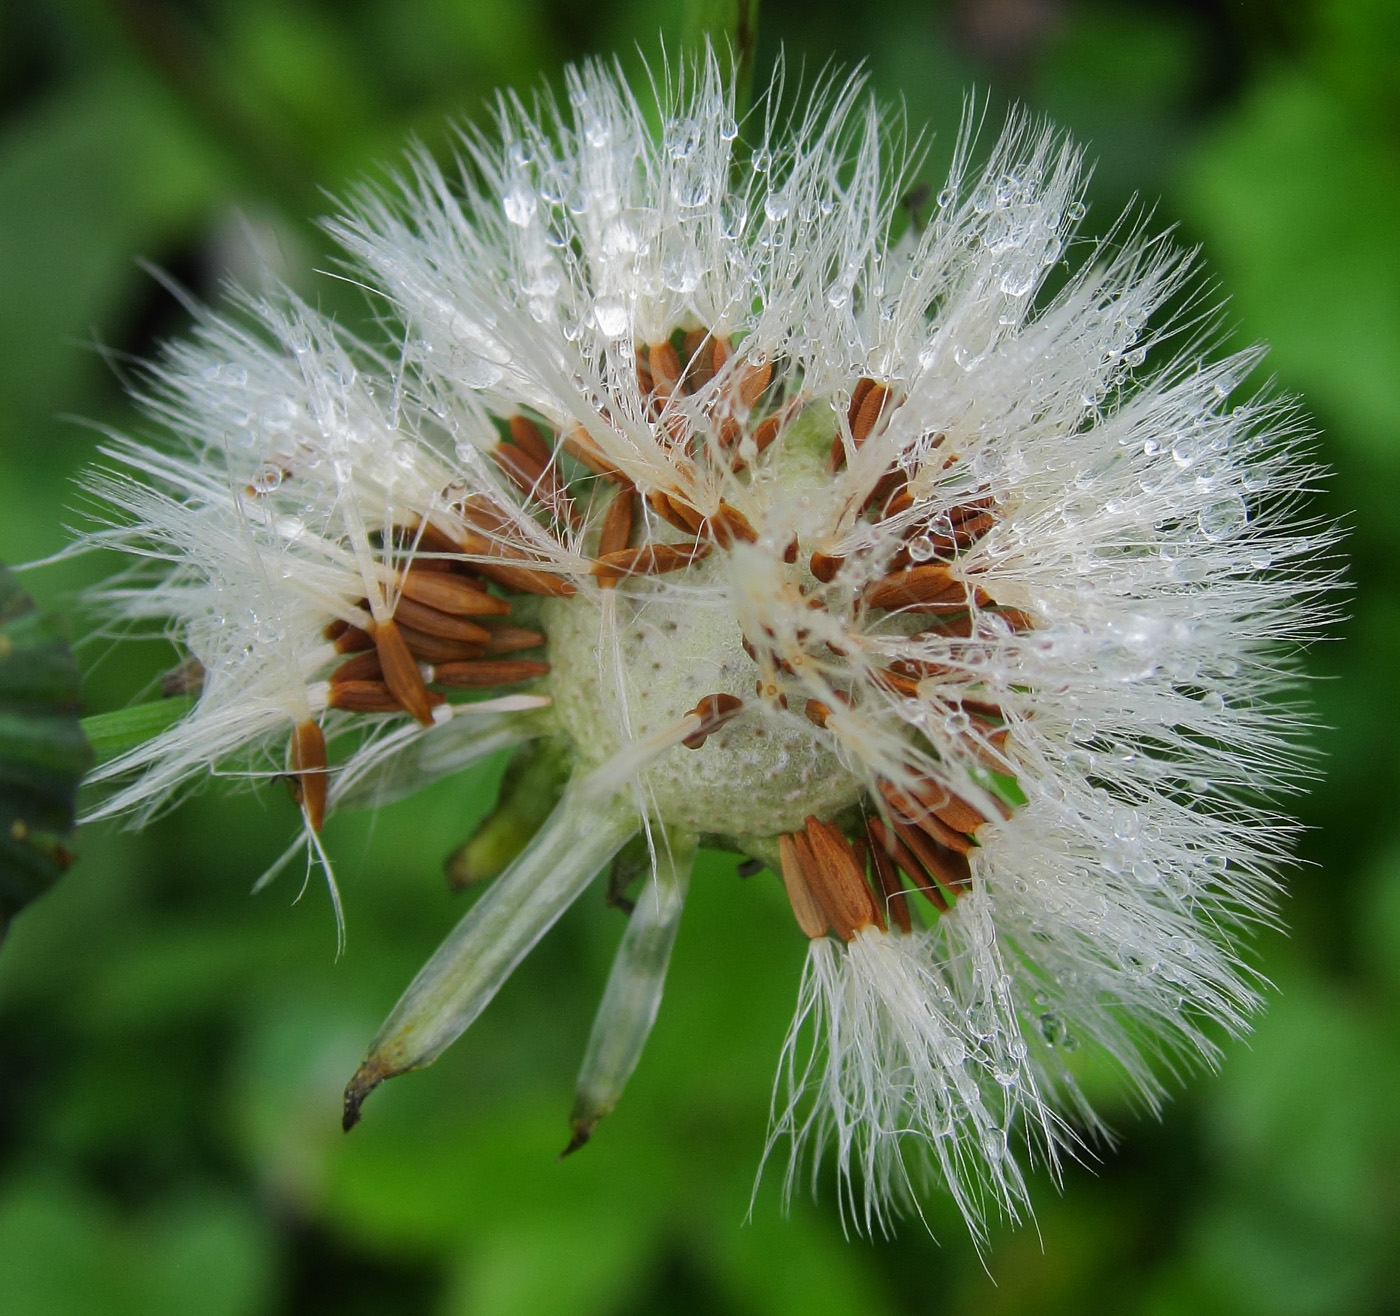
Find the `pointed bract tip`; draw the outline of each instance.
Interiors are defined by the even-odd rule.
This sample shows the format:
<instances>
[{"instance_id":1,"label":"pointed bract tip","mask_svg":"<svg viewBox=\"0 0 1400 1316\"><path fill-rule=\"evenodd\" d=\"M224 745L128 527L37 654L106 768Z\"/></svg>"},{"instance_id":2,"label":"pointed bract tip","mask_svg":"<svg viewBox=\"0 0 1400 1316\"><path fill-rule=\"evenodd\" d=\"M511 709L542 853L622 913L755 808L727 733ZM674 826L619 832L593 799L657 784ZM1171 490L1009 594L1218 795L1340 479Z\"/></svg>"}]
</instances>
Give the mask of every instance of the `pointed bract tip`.
<instances>
[{"instance_id":1,"label":"pointed bract tip","mask_svg":"<svg viewBox=\"0 0 1400 1316\"><path fill-rule=\"evenodd\" d=\"M345 1089L342 1122L342 1129L348 1133L360 1120L362 1106L367 1097L391 1074L378 1065L367 1061L361 1066Z\"/></svg>"},{"instance_id":2,"label":"pointed bract tip","mask_svg":"<svg viewBox=\"0 0 1400 1316\"><path fill-rule=\"evenodd\" d=\"M560 1154L557 1160L562 1161L583 1147L591 1138L596 1121L588 1120L577 1120L572 1123L572 1136L570 1141Z\"/></svg>"}]
</instances>

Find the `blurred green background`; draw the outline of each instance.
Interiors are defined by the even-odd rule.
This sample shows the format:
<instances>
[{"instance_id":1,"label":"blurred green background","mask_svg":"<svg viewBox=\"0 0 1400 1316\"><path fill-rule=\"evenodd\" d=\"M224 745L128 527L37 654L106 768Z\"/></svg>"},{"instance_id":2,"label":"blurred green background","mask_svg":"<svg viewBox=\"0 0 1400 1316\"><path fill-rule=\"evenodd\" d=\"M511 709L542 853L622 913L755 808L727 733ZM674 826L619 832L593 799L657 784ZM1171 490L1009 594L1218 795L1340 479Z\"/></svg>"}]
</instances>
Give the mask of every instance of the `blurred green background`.
<instances>
[{"instance_id":1,"label":"blurred green background","mask_svg":"<svg viewBox=\"0 0 1400 1316\"><path fill-rule=\"evenodd\" d=\"M844 1243L829 1192L782 1219L772 1183L743 1224L773 1073L804 950L773 881L737 881L731 858L711 857L697 876L656 1032L622 1107L584 1152L560 1164L574 1075L622 918L594 891L553 932L467 1037L431 1070L388 1085L351 1138L339 1132L339 1091L398 992L460 912L438 864L488 806L499 763L370 817L337 818L328 829L349 911L349 951L336 963L329 903L316 880L297 905L295 874L255 899L247 890L295 825L287 799L204 795L140 835L89 829L71 874L17 921L0 957L0 1314L18 1316L424 1313L499 1316L671 1313L1260 1313L1400 1313L1400 546L1400 6L1390 0L1201 0L1151 4L1080 0L764 1L757 64L760 83L781 45L808 63L865 61L877 92L935 127L935 176L969 87L989 95L991 123L1017 97L1076 132L1097 159L1089 227L1102 231L1136 191L1203 252L1226 292L1235 341L1268 340L1280 385L1303 395L1335 477L1315 509L1350 525L1350 618L1310 657L1326 777L1296 808L1309 829L1285 911L1291 934L1260 937L1258 962L1278 988L1252 1040L1231 1047L1222 1074L1192 1081L1157 1124L1108 1099L1121 1144L1099 1162L1037 1184L1038 1228L995 1231L985 1270L945 1202L890 1241ZM178 301L137 264L145 258L205 297L267 257L293 286L350 319L364 303L324 274L330 256L310 217L352 181L395 161L408 134L447 152L449 116L480 115L492 88L557 82L568 58L617 50L629 69L681 32L681 2L529 0L13 0L0 24L0 561L27 561L59 549L82 507L72 479L94 456L97 424L136 425L120 389L126 365L186 323ZM169 661L157 645L108 652L101 641L82 646L89 710L120 707ZM25 574L39 601L61 609L105 564L80 560Z\"/></svg>"}]
</instances>

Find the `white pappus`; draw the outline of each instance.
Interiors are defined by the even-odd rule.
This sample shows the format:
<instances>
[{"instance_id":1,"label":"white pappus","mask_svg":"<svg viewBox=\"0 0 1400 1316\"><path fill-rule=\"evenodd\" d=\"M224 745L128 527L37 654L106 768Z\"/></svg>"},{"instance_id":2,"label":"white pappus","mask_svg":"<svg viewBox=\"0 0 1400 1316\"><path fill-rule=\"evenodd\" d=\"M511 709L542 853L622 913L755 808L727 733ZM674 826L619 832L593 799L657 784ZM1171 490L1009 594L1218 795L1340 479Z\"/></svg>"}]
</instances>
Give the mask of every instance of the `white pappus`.
<instances>
[{"instance_id":1,"label":"white pappus","mask_svg":"<svg viewBox=\"0 0 1400 1316\"><path fill-rule=\"evenodd\" d=\"M329 228L380 305L378 346L357 339L290 295L243 299L231 316L208 314L150 370L143 403L176 443L116 442L93 486L112 512L92 541L129 550L137 561L102 597L118 620L164 627L197 661L203 688L187 717L99 772L122 783L98 810L146 817L211 772L290 778L312 843L328 809L389 798L506 745L523 745L510 771L558 801L531 836L509 791L462 864L493 882L406 991L346 1092L346 1127L382 1079L427 1064L463 1031L564 908L611 862L615 896L643 881L587 1050L572 1148L618 1100L654 1018L697 844L724 845L779 874L810 952L774 1095L768 1155L787 1151L789 1188L834 1155L842 1212L858 1230L881 1230L931 1182L947 1187L979 1238L989 1215L1026 1210L1025 1156L1055 1165L1101 1128L1074 1079L1077 1048L1105 1057L1150 1108L1164 1095L1158 1071L1215 1058L1261 1000L1237 947L1250 923L1266 918L1293 829L1265 797L1301 781L1297 651L1328 618L1333 531L1301 510L1318 474L1291 408L1257 393L1230 401L1259 353L1219 356L1188 255L1129 221L1070 259L1086 181L1080 152L1054 129L1017 115L978 169L969 117L927 224L901 204L915 160L854 79L820 82L795 114L780 113L780 79L742 125L713 56L657 75L655 117L609 66L570 70L566 103L501 98L494 134L468 130L451 172L419 151L397 183L364 190Z\"/></svg>"}]
</instances>

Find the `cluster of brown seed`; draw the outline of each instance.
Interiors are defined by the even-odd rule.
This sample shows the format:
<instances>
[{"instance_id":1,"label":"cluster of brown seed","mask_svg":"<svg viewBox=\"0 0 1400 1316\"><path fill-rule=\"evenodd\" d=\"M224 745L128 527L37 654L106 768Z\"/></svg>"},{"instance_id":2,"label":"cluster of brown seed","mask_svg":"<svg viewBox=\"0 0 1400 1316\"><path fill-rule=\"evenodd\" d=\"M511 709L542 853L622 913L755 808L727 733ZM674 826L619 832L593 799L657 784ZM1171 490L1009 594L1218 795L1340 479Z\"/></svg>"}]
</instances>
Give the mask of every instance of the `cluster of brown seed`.
<instances>
[{"instance_id":1,"label":"cluster of brown seed","mask_svg":"<svg viewBox=\"0 0 1400 1316\"><path fill-rule=\"evenodd\" d=\"M946 913L971 884L969 856L986 816L964 800L925 779L909 794L882 780L879 785L886 816L867 816L862 834L852 841L835 825L807 816L803 829L779 837L782 876L794 915L801 930L810 938L822 937L831 929L847 941L866 926L886 930L892 921L904 933L911 932L913 921L908 898L910 890L923 896L937 911Z\"/></svg>"},{"instance_id":2,"label":"cluster of brown seed","mask_svg":"<svg viewBox=\"0 0 1400 1316\"><path fill-rule=\"evenodd\" d=\"M429 522L395 530L395 539L431 556L415 557L399 579L392 617L364 629L337 621L326 632L346 658L330 677L330 707L361 713L407 713L426 726L445 689L491 689L545 675L547 663L509 656L544 644L544 634L509 624L510 599L489 590L565 597L576 591L571 581L512 542L510 513L478 493L453 502L454 526ZM973 806L927 781L911 796L882 781L878 806L854 842L833 825L809 817L804 830L781 837L783 875L798 923L812 937L832 928L847 938L862 926L911 926L905 883L945 911L971 880L967 855L985 818ZM642 491L607 459L581 425L551 437L525 416L514 416L490 455L539 516L561 529L579 530L583 520L556 458L560 449L617 488L601 518L590 572L605 590L627 577L681 571L719 549L758 537L745 516L725 501L705 510L681 486L644 492L652 511L687 538L632 544ZM993 499L978 496L950 510L934 526L910 517L884 575L863 590L866 609L928 615L930 624L913 636L969 637L978 611L995 611L1012 629L1025 630L1033 622L953 574L949 564L996 524ZM638 383L661 440L681 465L702 458L689 417L666 404L678 395L696 395L724 370L735 350L728 340L700 330L648 347L637 359ZM765 402L774 378L772 364L743 363L706 404L707 420L736 473L773 442L806 401ZM312 826L319 828L325 805L326 746L316 723L305 723L293 733L290 754L294 785ZM997 705L966 698L957 704L970 720L965 742L986 766L1005 771L1006 720ZM888 385L863 377L852 390L846 428L858 449L900 403ZM915 505L905 472L892 464L866 501L862 513L878 524L906 515ZM696 723L682 743L694 750L745 707L738 696L714 692L689 711ZM744 637L744 646L764 671L757 694L787 707L777 676L794 672L772 636ZM874 672L877 683L900 697L917 700L922 679L957 674L933 663L900 660ZM831 583L844 560L815 550L809 564L816 581ZM814 724L825 727L833 709L809 698L803 711ZM838 434L830 450L833 475L846 460L845 440ZM919 535L926 540L924 561L915 564L908 543ZM798 560L796 540L784 555L788 564ZM806 606L826 606L815 594Z\"/></svg>"}]
</instances>

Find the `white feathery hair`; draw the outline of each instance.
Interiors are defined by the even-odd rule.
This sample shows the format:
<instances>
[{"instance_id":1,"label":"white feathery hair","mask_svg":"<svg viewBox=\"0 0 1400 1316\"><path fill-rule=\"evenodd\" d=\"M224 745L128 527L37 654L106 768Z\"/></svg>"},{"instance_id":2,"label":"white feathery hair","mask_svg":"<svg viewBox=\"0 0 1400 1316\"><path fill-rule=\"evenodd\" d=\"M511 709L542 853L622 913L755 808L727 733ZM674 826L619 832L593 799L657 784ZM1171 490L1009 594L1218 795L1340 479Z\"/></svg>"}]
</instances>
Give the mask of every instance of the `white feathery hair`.
<instances>
[{"instance_id":1,"label":"white feathery hair","mask_svg":"<svg viewBox=\"0 0 1400 1316\"><path fill-rule=\"evenodd\" d=\"M361 597L392 613L398 525L459 523L463 498L485 497L505 513L496 544L571 582L596 631L596 702L629 741L643 675L627 668L619 634L662 604L716 610L787 658L785 701L745 704L753 724L792 728L809 699L830 710L818 741L885 812L878 785L933 783L987 815L969 856L972 888L926 927L813 939L775 1094L769 1153L789 1145L788 1187L833 1151L843 1211L859 1230L885 1229L931 1171L981 1236L989 1211L1019 1216L1028 1204L1016 1139L1053 1166L1100 1125L1075 1079L1075 1047L1096 1049L1152 1109L1162 1100L1161 1068L1218 1059L1222 1033L1244 1032L1262 983L1240 960L1240 935L1269 912L1293 829L1263 796L1303 781L1297 653L1329 616L1334 531L1303 516L1319 474L1293 409L1261 392L1229 402L1261 354L1217 352L1218 323L1187 254L1130 217L1069 261L1088 179L1080 150L1051 127L1016 113L979 169L969 112L928 224L906 224L900 201L918 163L899 126L864 98L861 78L822 79L797 112L780 112L781 76L742 127L714 56L654 75L661 131L615 67L591 62L568 72L567 100L500 98L494 134L465 130L455 172L417 150L401 180L362 190L329 229L384 306L384 347L359 341L289 295L243 301L237 318L207 314L152 372L145 407L182 440L178 451L125 442L108 453L127 470L94 486L121 513L98 541L122 543L143 559L106 599L126 621L161 620L204 664L207 687L189 720L105 770L146 774L104 806L147 814L201 770L275 758L289 721L323 712L327 620L366 622ZM730 508L752 529L704 567L600 591L590 555L603 503L584 498L580 523L545 525L489 459L501 428L525 408L561 437L574 433L636 490L679 498L708 526ZM900 553L905 564L943 562L968 591L966 627L918 629L908 613L867 602ZM593 789L633 794L640 829L658 824L647 774L693 726L643 733L594 773ZM708 379L663 395L645 383L648 350L702 330L733 345ZM460 720L449 710L435 726L370 736L340 773L365 794L380 766ZM853 392L870 380L897 398L868 433L854 433ZM991 526L951 558L941 543L970 502L992 509ZM827 580L788 567L793 540L838 562ZM892 472L911 497L888 516L862 514ZM640 541L667 544L673 530L642 500ZM997 708L1009 734L995 743L964 703ZM881 678L900 662L925 673L913 695ZM469 744L504 743L507 706ZM811 461L814 434L836 443L830 467ZM754 432L762 416L783 418L762 453Z\"/></svg>"}]
</instances>

